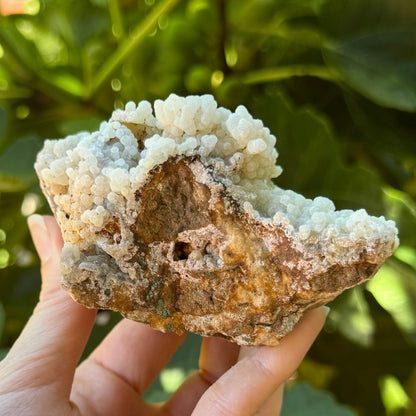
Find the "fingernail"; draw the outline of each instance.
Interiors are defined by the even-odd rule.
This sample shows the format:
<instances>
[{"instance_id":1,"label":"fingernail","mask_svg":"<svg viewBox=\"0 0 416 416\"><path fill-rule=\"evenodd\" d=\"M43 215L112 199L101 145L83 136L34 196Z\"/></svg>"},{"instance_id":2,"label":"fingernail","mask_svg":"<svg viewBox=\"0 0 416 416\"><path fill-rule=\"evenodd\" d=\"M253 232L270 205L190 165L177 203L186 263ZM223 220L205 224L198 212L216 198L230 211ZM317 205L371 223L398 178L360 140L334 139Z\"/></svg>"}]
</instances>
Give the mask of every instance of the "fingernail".
<instances>
[{"instance_id":1,"label":"fingernail","mask_svg":"<svg viewBox=\"0 0 416 416\"><path fill-rule=\"evenodd\" d=\"M46 262L50 258L52 254L52 247L47 227L44 220L42 216L37 214L29 216L27 220L34 244L42 262Z\"/></svg>"},{"instance_id":2,"label":"fingernail","mask_svg":"<svg viewBox=\"0 0 416 416\"><path fill-rule=\"evenodd\" d=\"M331 307L326 306L322 306L322 307L326 314L327 317L331 309L329 308Z\"/></svg>"}]
</instances>

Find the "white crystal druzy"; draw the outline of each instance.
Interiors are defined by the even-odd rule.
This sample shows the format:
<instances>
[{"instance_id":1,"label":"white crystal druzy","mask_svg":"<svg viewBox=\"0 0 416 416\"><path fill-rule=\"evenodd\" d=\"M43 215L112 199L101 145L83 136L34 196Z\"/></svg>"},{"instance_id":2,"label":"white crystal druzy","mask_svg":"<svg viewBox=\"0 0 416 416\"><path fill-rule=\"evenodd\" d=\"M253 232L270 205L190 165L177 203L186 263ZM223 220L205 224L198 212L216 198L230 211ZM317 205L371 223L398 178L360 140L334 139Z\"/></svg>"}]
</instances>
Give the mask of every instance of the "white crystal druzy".
<instances>
[{"instance_id":1,"label":"white crystal druzy","mask_svg":"<svg viewBox=\"0 0 416 416\"><path fill-rule=\"evenodd\" d=\"M277 153L275 147L276 139L260 120L254 119L244 106L239 106L234 112L218 106L212 95L180 97L172 94L165 101L157 100L153 109L149 102L127 103L124 110L115 110L110 120L101 124L99 131L91 133L83 132L58 140L47 140L38 157L35 167L41 180L55 195L51 203L60 206L60 216L76 214L71 222L72 229L67 232L66 241L78 241L84 238L88 239L88 233L102 230L115 206L123 211L145 181L150 169L176 155L200 155L202 161L213 167L230 192L240 203L243 210L264 222L271 224L286 224L294 239L313 245L317 238L327 243L326 251L340 251L352 241L364 239L370 242L380 240L398 242L395 222L370 216L364 210L354 211L348 210L336 211L333 202L323 197L308 199L290 190L284 190L274 185L271 179L280 175L282 169L276 165Z\"/></svg>"}]
</instances>

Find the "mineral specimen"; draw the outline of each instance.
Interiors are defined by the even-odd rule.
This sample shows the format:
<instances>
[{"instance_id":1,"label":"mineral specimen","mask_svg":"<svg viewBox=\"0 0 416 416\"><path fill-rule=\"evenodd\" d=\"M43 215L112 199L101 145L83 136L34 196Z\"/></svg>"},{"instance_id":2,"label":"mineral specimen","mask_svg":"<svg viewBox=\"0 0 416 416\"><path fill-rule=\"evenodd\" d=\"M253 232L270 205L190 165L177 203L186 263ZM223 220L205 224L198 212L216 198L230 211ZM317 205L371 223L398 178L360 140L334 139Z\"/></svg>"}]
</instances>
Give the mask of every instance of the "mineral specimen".
<instances>
[{"instance_id":1,"label":"mineral specimen","mask_svg":"<svg viewBox=\"0 0 416 416\"><path fill-rule=\"evenodd\" d=\"M60 140L47 140L35 166L44 192L62 230L65 243L62 255L62 285L76 301L88 307L119 311L127 318L144 322L161 331L179 333L193 332L206 336L222 336L243 345L274 345L291 330L306 310L326 303L346 289L371 278L386 258L392 254L398 243L397 231L393 222L370 216L364 211L336 210L331 200L321 197L310 200L292 191L280 189L271 182L282 171L276 164L275 137L241 105L233 112L218 106L212 95L184 97L172 95L165 100L154 102L154 115L150 102L128 103L124 110L116 110L109 121L101 124L99 131L92 133L83 132Z\"/></svg>"}]
</instances>

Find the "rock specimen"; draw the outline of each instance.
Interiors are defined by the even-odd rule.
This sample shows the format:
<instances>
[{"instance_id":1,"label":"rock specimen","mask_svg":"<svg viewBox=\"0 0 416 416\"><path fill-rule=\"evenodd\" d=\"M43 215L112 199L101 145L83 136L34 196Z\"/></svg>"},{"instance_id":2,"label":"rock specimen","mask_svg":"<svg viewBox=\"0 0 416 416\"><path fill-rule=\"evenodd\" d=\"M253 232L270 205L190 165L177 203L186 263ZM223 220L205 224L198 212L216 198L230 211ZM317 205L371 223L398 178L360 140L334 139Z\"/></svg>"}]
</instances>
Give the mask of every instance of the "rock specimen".
<instances>
[{"instance_id":1,"label":"rock specimen","mask_svg":"<svg viewBox=\"0 0 416 416\"><path fill-rule=\"evenodd\" d=\"M275 137L241 105L234 113L218 106L212 96L192 96L184 98L172 95L164 101L155 101L154 112L149 102L127 103L125 110L116 110L109 122L103 122L96 133L83 132L60 140L47 140L35 166L44 192L61 227L65 244L62 254L62 285L76 301L90 308L110 309L121 312L125 317L146 323L162 331L179 333L192 332L207 336L222 336L243 345L274 345L291 330L306 310L328 302L344 290L371 278L385 259L392 254L398 243L394 222L369 216L365 211L336 210L331 200L321 197L310 200L289 190L283 190L273 184L271 178L279 176L281 170L276 164Z\"/></svg>"}]
</instances>

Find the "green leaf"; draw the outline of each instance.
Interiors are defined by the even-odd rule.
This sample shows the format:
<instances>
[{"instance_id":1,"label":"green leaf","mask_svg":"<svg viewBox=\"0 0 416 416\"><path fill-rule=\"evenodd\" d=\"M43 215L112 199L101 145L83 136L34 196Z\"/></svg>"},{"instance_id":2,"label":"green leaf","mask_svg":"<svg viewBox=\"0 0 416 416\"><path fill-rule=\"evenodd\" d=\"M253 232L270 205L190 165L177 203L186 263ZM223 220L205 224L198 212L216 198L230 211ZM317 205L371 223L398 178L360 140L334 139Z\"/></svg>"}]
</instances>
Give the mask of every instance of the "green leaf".
<instances>
[{"instance_id":1,"label":"green leaf","mask_svg":"<svg viewBox=\"0 0 416 416\"><path fill-rule=\"evenodd\" d=\"M336 402L330 393L313 389L308 383L300 383L290 390L285 392L281 414L281 416L321 416L325 415L332 416L356 416L356 413L347 407Z\"/></svg>"},{"instance_id":2,"label":"green leaf","mask_svg":"<svg viewBox=\"0 0 416 416\"><path fill-rule=\"evenodd\" d=\"M1 144L7 129L8 123L8 116L7 111L4 107L0 107L0 146Z\"/></svg>"},{"instance_id":3,"label":"green leaf","mask_svg":"<svg viewBox=\"0 0 416 416\"><path fill-rule=\"evenodd\" d=\"M314 15L321 9L327 0L283 0L265 1L253 0L243 2L236 0L230 2L230 19L240 26L244 28L255 25L259 23L265 27L273 28L283 21L289 19L298 17Z\"/></svg>"},{"instance_id":4,"label":"green leaf","mask_svg":"<svg viewBox=\"0 0 416 416\"><path fill-rule=\"evenodd\" d=\"M368 0L364 2L361 0L327 0L322 9L320 15L320 25L330 37L338 38L366 32L373 31L411 27L416 23L416 3L408 0Z\"/></svg>"},{"instance_id":5,"label":"green leaf","mask_svg":"<svg viewBox=\"0 0 416 416\"><path fill-rule=\"evenodd\" d=\"M416 205L412 198L406 193L384 185L379 177L372 172L358 165L347 166L343 158L342 149L328 121L317 112L309 108L294 108L283 94L273 94L272 96L259 98L254 103L255 114L260 114L265 123L277 136L277 147L280 153L278 162L283 168L283 174L276 179L277 186L287 189L292 189L310 198L321 195L331 198L339 209L355 209L364 208L372 215L383 216L396 222L402 243L411 246L416 244Z\"/></svg>"},{"instance_id":6,"label":"green leaf","mask_svg":"<svg viewBox=\"0 0 416 416\"><path fill-rule=\"evenodd\" d=\"M411 113L404 113L379 106L363 97L352 92L348 94L343 94L350 113L354 127L358 128L360 134L352 139L360 146L366 148L367 152L370 156L377 155L381 161L395 157L397 161L396 163L401 164L402 160L416 153L416 142L414 139L414 133L416 130L416 117ZM383 163L383 174L386 175L386 170L390 170L388 165ZM403 172L395 172L400 174L399 183L406 179L403 176ZM398 166L397 168L403 170L403 167Z\"/></svg>"},{"instance_id":7,"label":"green leaf","mask_svg":"<svg viewBox=\"0 0 416 416\"><path fill-rule=\"evenodd\" d=\"M62 121L59 125L59 131L62 136L66 136L71 134L75 134L81 131L90 131L90 132L98 130L100 124L102 120L96 116L92 116L87 118L74 119Z\"/></svg>"},{"instance_id":8,"label":"green leaf","mask_svg":"<svg viewBox=\"0 0 416 416\"><path fill-rule=\"evenodd\" d=\"M0 361L4 359L8 353L9 351L9 349L7 349L1 348L0 351Z\"/></svg>"},{"instance_id":9,"label":"green leaf","mask_svg":"<svg viewBox=\"0 0 416 416\"><path fill-rule=\"evenodd\" d=\"M5 318L5 313L4 308L1 302L0 303L0 341L4 330ZM0 358L1 360L1 356Z\"/></svg>"},{"instance_id":10,"label":"green leaf","mask_svg":"<svg viewBox=\"0 0 416 416\"><path fill-rule=\"evenodd\" d=\"M368 98L380 105L406 111L416 111L416 30L388 30L356 35L328 42L324 46L324 56L328 65L339 73L347 84Z\"/></svg>"},{"instance_id":11,"label":"green leaf","mask_svg":"<svg viewBox=\"0 0 416 416\"><path fill-rule=\"evenodd\" d=\"M33 167L37 153L42 148L42 142L37 137L31 136L26 137L21 137L11 144L0 156L0 191L5 192L15 192L23 190L28 186L37 178Z\"/></svg>"}]
</instances>

